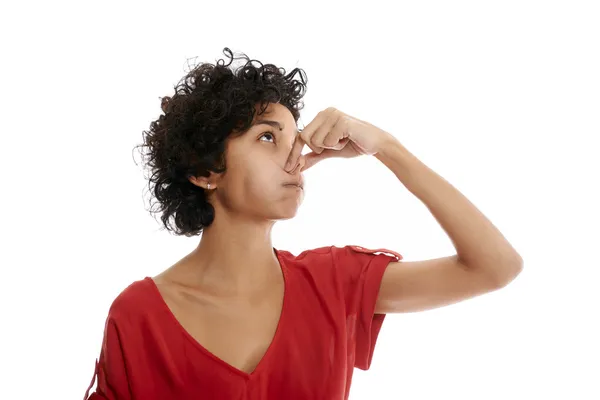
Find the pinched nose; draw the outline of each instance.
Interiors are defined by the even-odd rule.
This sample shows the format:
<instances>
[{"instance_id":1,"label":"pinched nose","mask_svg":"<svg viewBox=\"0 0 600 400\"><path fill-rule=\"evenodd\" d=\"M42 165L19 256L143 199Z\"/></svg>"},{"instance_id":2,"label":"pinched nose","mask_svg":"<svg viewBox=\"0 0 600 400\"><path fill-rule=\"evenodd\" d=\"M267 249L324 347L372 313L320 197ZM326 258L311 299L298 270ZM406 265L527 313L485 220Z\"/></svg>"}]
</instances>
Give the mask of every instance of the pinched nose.
<instances>
[{"instance_id":1,"label":"pinched nose","mask_svg":"<svg viewBox=\"0 0 600 400\"><path fill-rule=\"evenodd\" d=\"M298 159L295 166L290 169L292 170L287 171L289 174L294 175L300 174L306 164L306 159L304 155L301 155Z\"/></svg>"},{"instance_id":2,"label":"pinched nose","mask_svg":"<svg viewBox=\"0 0 600 400\"><path fill-rule=\"evenodd\" d=\"M299 173L300 172L301 172L306 164L306 159L304 155L300 155L300 156L298 160L298 166L296 167Z\"/></svg>"}]
</instances>

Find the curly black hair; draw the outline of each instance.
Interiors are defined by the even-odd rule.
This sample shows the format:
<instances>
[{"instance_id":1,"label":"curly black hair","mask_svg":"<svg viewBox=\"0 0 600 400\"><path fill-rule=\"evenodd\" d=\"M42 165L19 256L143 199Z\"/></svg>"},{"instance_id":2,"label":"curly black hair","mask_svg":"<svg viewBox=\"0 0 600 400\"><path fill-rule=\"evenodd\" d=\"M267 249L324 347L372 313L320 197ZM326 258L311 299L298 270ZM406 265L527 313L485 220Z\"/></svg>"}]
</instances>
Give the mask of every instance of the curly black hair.
<instances>
[{"instance_id":1,"label":"curly black hair","mask_svg":"<svg viewBox=\"0 0 600 400\"><path fill-rule=\"evenodd\" d=\"M143 132L143 144L135 146L142 149L143 161L150 173L147 177L149 189L152 195L149 212L161 214L162 223L169 232L190 237L198 235L215 220L214 208L207 200L205 190L187 180L192 176L209 176L209 171L220 173L226 171L225 144L227 139L242 134L250 128L258 108L258 115L262 114L270 103L278 103L286 107L297 121L304 106L302 99L306 91L307 80L305 71L296 67L286 75L286 70L271 64L264 64L257 60L251 60L243 53L237 58L227 46L222 52L230 59L226 65L223 59L217 60L216 64L204 63L195 67L174 86L175 94L171 97L162 97L161 102L162 114L150 124L150 129ZM234 59L242 59L247 62L236 70L231 67ZM300 79L293 79L297 73Z\"/></svg>"}]
</instances>

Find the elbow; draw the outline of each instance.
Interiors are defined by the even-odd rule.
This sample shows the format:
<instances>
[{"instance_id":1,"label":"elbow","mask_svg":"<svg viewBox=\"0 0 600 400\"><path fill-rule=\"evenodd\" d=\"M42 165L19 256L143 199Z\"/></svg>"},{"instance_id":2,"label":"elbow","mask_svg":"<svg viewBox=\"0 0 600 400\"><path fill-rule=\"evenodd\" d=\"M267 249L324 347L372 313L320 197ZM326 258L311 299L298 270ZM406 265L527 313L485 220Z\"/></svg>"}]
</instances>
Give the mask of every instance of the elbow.
<instances>
[{"instance_id":1,"label":"elbow","mask_svg":"<svg viewBox=\"0 0 600 400\"><path fill-rule=\"evenodd\" d=\"M503 267L496 269L495 280L498 288L502 288L505 287L515 280L518 275L522 272L524 263L522 258L518 254L516 259L506 264Z\"/></svg>"}]
</instances>

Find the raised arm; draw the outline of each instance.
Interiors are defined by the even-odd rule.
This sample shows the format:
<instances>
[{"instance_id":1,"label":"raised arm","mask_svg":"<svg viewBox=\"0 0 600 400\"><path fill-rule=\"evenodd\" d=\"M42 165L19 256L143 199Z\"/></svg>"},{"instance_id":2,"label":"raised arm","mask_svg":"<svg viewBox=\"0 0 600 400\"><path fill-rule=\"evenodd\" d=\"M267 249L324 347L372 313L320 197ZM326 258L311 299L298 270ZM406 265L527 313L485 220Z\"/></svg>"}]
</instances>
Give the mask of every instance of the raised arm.
<instances>
[{"instance_id":1,"label":"raised arm","mask_svg":"<svg viewBox=\"0 0 600 400\"><path fill-rule=\"evenodd\" d=\"M350 158L362 155L373 155L390 169L407 189L423 202L449 236L458 253L449 257L413 262L391 262L382 280L376 311L381 313L418 311L443 306L500 288L514 279L522 271L523 262L522 258L490 221L463 195L449 183L410 153L394 136L366 122L350 116L331 107L320 112L310 124L298 135L288 158L286 169L292 172L298 166L302 148L307 144L313 151L304 157L303 171L323 160L332 157Z\"/></svg>"},{"instance_id":2,"label":"raised arm","mask_svg":"<svg viewBox=\"0 0 600 400\"><path fill-rule=\"evenodd\" d=\"M428 260L409 262L391 262L383 277L376 312L384 313L421 311L451 304L503 287L513 280L522 271L523 259L492 223L463 195L453 186L415 157L396 139L390 135L375 156L379 160L390 169L407 189L423 202L450 238L456 248L457 254L452 256Z\"/></svg>"}]
</instances>

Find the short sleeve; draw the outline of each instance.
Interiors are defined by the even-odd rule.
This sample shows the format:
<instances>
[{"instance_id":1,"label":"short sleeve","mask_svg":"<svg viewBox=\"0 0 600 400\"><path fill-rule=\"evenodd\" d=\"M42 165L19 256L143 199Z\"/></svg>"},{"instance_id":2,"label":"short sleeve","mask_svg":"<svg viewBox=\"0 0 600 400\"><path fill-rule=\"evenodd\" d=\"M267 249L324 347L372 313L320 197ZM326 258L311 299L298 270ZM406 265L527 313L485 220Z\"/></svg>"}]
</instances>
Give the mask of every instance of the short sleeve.
<instances>
[{"instance_id":1,"label":"short sleeve","mask_svg":"<svg viewBox=\"0 0 600 400\"><path fill-rule=\"evenodd\" d=\"M127 376L125 360L122 343L116 321L109 316L106 321L102 346L99 360L96 360L94 375L85 395L84 400L122 400L131 399ZM95 391L89 395L89 392L97 378L97 386Z\"/></svg>"},{"instance_id":2,"label":"short sleeve","mask_svg":"<svg viewBox=\"0 0 600 400\"><path fill-rule=\"evenodd\" d=\"M368 249L358 246L346 246L341 248L332 246L332 256L337 275L342 287L346 309L348 346L355 351L349 354L354 357L354 367L364 370L369 370L377 338L385 318L385 314L375 314L375 308L384 272L390 262L402 260L402 256L398 253L385 249Z\"/></svg>"}]
</instances>

